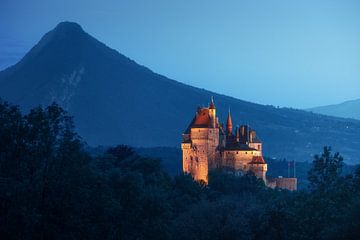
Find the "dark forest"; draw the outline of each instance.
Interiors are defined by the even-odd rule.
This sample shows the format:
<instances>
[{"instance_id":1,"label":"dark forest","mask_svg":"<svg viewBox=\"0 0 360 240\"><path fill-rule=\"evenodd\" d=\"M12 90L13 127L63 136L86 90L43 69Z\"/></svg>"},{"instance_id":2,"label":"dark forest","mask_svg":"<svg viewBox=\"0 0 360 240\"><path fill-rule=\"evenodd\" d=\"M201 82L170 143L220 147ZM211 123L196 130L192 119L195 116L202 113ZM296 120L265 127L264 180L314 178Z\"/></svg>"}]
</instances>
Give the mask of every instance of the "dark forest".
<instances>
[{"instance_id":1,"label":"dark forest","mask_svg":"<svg viewBox=\"0 0 360 240\"><path fill-rule=\"evenodd\" d=\"M322 155L315 155L307 175L307 188L293 192L265 187L264 183L252 175L236 176L222 170L217 170L210 173L208 185L196 182L188 175L171 176L164 170L160 160L139 155L132 147L121 145L110 148L100 155L94 156L86 152L87 146L80 136L76 134L72 118L61 108L55 104L45 107L33 108L26 116L16 107L1 100L0 105L0 239L7 239L260 239L360 239L360 167L351 172L343 173L343 159L340 154L332 151L330 147L324 147Z\"/></svg>"}]
</instances>

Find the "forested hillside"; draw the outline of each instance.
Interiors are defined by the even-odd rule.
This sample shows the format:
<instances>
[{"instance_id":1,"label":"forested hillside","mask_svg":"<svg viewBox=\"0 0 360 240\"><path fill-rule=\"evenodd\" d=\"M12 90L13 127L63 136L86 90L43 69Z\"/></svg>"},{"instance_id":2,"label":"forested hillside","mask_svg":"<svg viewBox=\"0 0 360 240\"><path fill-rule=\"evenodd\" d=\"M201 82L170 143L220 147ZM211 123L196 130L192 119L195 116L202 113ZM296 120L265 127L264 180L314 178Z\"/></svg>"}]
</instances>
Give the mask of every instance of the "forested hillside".
<instances>
[{"instance_id":1,"label":"forested hillside","mask_svg":"<svg viewBox=\"0 0 360 240\"><path fill-rule=\"evenodd\" d=\"M343 158L337 153L331 152L329 148L324 148L323 152L315 157L308 174L309 188L305 191L292 192L266 188L263 182L250 174L241 177L219 171L212 172L209 177L209 185L205 186L195 182L187 175L178 175L172 178L163 169L159 160L140 156L130 147L122 145L108 149L105 153L93 157L85 151L84 143L74 131L72 119L57 105L32 109L29 114L23 115L17 107L0 101L0 239L253 239L360 239L360 167L350 174L342 175Z\"/></svg>"}]
</instances>

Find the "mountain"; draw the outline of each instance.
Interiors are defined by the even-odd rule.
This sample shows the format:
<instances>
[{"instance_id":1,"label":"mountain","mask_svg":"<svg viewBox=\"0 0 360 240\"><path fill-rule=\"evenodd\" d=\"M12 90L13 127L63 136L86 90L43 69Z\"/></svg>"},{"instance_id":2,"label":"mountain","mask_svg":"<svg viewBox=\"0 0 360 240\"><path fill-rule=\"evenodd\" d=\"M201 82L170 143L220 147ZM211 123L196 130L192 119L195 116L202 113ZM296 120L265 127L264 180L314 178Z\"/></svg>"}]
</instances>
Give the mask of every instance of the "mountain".
<instances>
[{"instance_id":1,"label":"mountain","mask_svg":"<svg viewBox=\"0 0 360 240\"><path fill-rule=\"evenodd\" d=\"M199 104L207 104L213 95L220 121L224 122L230 106L234 123L249 124L257 131L264 144L265 155L300 160L311 160L313 154L321 151L324 145L330 145L345 156L348 162L359 162L360 148L360 121L320 115L300 110L261 105L244 101L186 85L157 74L101 43L88 34L77 23L63 22L43 37L25 56L20 62L0 73L0 97L12 103L18 104L25 111L40 104L47 105L54 101L60 104L73 116L79 134L92 146L100 145L127 144L138 147L151 147L160 146L179 147L182 133L192 119ZM252 90L256 95L256 86L252 89L238 89L239 92Z\"/></svg>"},{"instance_id":2,"label":"mountain","mask_svg":"<svg viewBox=\"0 0 360 240\"><path fill-rule=\"evenodd\" d=\"M316 107L307 110L315 113L318 113L327 115L340 117L357 119L360 120L360 99L356 99L358 100L354 100L348 101L338 104Z\"/></svg>"}]
</instances>

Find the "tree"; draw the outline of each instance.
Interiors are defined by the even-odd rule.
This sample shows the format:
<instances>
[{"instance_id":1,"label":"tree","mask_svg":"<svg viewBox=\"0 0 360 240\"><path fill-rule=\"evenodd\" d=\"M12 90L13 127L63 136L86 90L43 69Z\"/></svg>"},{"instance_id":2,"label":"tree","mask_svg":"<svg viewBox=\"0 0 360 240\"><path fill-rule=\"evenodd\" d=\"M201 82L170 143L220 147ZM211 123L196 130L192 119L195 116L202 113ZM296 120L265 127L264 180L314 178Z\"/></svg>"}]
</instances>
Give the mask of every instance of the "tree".
<instances>
[{"instance_id":1,"label":"tree","mask_svg":"<svg viewBox=\"0 0 360 240\"><path fill-rule=\"evenodd\" d=\"M113 155L118 161L120 161L124 160L129 157L135 154L135 153L134 149L126 145L117 145L116 147L112 147L107 150L106 153L109 154Z\"/></svg>"},{"instance_id":2,"label":"tree","mask_svg":"<svg viewBox=\"0 0 360 240\"><path fill-rule=\"evenodd\" d=\"M332 189L338 180L340 176L342 170L343 164L343 159L337 151L334 155L331 152L331 147L324 147L323 153L319 156L320 155L315 155L313 163L311 168L308 173L308 179L310 183L310 189L313 191L325 192L330 189Z\"/></svg>"}]
</instances>

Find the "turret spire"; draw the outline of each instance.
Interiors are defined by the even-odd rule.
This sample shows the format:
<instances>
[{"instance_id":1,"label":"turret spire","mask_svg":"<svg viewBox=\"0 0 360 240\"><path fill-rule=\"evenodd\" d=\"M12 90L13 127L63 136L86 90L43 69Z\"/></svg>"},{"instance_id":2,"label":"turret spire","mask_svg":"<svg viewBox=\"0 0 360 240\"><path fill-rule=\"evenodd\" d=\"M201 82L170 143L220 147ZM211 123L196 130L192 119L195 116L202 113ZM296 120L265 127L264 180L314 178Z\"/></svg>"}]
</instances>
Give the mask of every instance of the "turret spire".
<instances>
[{"instance_id":1,"label":"turret spire","mask_svg":"<svg viewBox=\"0 0 360 240\"><path fill-rule=\"evenodd\" d=\"M229 108L228 114L226 128L227 130L227 134L230 135L232 134L232 121L230 113L230 109Z\"/></svg>"},{"instance_id":2,"label":"turret spire","mask_svg":"<svg viewBox=\"0 0 360 240\"><path fill-rule=\"evenodd\" d=\"M212 95L211 100L211 102L209 108L210 109L215 109L214 99Z\"/></svg>"}]
</instances>

